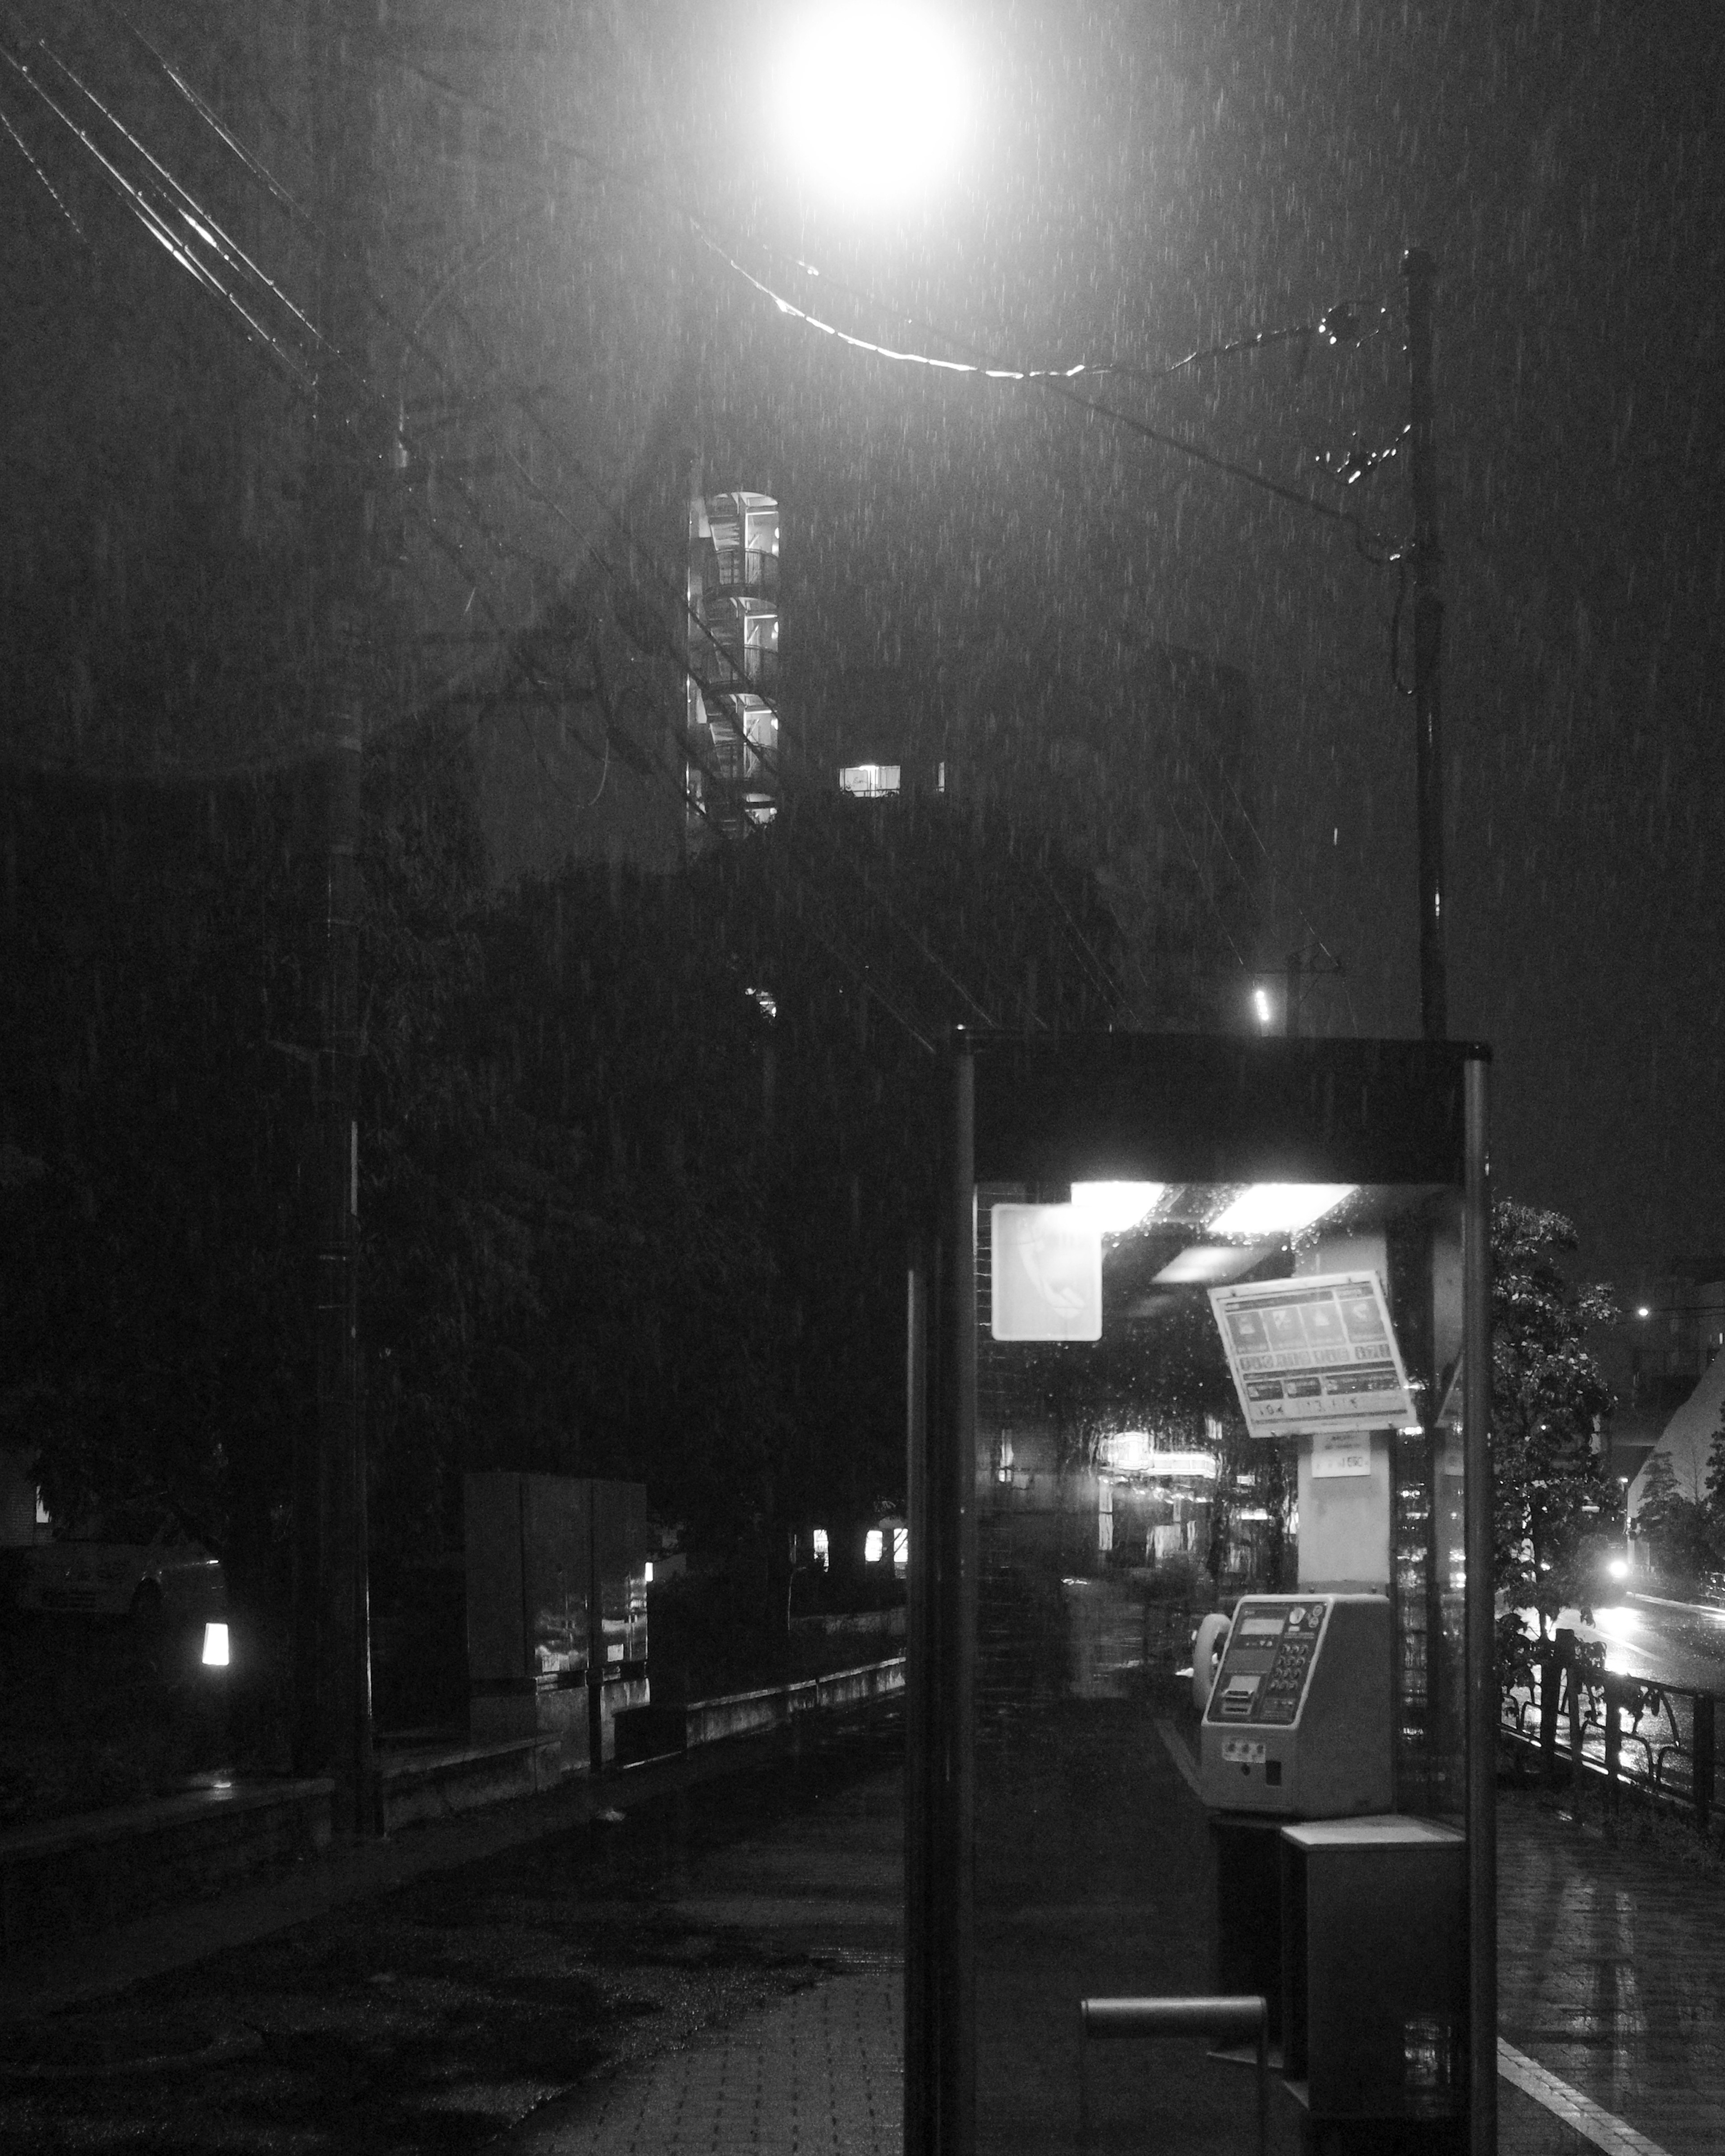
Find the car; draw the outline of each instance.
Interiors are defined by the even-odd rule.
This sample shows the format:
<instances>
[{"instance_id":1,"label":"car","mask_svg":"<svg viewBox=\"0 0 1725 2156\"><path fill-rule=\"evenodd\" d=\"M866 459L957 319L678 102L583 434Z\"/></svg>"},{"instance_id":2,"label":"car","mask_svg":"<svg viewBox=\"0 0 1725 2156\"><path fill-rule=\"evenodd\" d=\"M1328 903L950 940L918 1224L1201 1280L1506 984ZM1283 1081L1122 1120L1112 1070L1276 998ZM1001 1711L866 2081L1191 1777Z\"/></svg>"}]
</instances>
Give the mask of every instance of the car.
<instances>
[{"instance_id":1,"label":"car","mask_svg":"<svg viewBox=\"0 0 1725 2156\"><path fill-rule=\"evenodd\" d=\"M146 1504L117 1507L91 1518L70 1534L20 1551L13 1599L21 1610L126 1617L148 1621L164 1617L192 1621L220 1616L226 1609L221 1563L163 1507Z\"/></svg>"}]
</instances>

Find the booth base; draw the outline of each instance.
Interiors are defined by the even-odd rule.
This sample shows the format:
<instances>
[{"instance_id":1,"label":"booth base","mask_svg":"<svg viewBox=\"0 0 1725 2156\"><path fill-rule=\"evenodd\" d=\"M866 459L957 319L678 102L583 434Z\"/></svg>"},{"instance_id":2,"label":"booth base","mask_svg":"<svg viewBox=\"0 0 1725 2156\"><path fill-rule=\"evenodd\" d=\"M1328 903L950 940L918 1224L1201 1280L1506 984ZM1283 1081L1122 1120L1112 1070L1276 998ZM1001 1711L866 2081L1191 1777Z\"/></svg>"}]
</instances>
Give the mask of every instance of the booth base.
<instances>
[{"instance_id":1,"label":"booth base","mask_svg":"<svg viewBox=\"0 0 1725 2156\"><path fill-rule=\"evenodd\" d=\"M1268 2002L1270 2043L1279 2052L1282 2036L1281 1820L1273 1817L1219 1815L1209 1820L1215 1864L1217 1990L1227 1995L1262 1995Z\"/></svg>"},{"instance_id":2,"label":"booth base","mask_svg":"<svg viewBox=\"0 0 1725 2156\"><path fill-rule=\"evenodd\" d=\"M1469 2123L1464 2116L1431 2119L1320 2116L1311 2112L1307 2083L1283 2079L1281 2087L1298 2112L1300 2156L1468 2156Z\"/></svg>"},{"instance_id":3,"label":"booth base","mask_svg":"<svg viewBox=\"0 0 1725 2156\"><path fill-rule=\"evenodd\" d=\"M1290 1825L1281 1831L1283 2042L1288 2089L1307 2115L1316 2151L1402 2150L1429 2156L1466 2147L1468 2076L1466 2054L1466 1845L1459 1832L1440 1824L1403 1815Z\"/></svg>"}]
</instances>

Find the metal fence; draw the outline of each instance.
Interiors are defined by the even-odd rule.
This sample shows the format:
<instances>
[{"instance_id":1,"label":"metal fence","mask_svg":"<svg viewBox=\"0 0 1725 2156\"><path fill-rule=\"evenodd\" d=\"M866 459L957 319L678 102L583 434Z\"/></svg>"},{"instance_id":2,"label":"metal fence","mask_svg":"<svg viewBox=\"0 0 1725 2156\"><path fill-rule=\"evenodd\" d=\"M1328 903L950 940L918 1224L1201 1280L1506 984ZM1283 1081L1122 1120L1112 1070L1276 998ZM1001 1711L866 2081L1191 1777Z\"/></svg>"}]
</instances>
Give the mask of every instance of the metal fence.
<instances>
[{"instance_id":1,"label":"metal fence","mask_svg":"<svg viewBox=\"0 0 1725 2156\"><path fill-rule=\"evenodd\" d=\"M1558 1644L1543 1652L1532 1651L1510 1671L1503 1694L1502 1723L1507 1734L1539 1757L1548 1780L1555 1780L1558 1759L1603 1776L1609 1799L1615 1800L1625 1786L1691 1814L1703 1830L1711 1818L1716 1799L1716 1698L1711 1692L1636 1678L1614 1671L1593 1676L1577 1666L1571 1641L1560 1633Z\"/></svg>"}]
</instances>

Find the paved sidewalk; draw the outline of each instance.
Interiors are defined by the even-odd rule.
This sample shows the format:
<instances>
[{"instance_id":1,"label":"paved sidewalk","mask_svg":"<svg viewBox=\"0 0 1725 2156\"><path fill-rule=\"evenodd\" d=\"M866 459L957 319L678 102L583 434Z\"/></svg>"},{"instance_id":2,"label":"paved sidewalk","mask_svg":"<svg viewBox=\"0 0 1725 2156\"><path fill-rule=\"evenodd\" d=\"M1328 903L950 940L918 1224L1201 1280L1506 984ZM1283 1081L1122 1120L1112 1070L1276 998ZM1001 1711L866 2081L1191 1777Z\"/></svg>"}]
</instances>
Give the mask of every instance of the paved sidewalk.
<instances>
[{"instance_id":1,"label":"paved sidewalk","mask_svg":"<svg viewBox=\"0 0 1725 2156\"><path fill-rule=\"evenodd\" d=\"M1499 1892L1500 2074L1507 2088L1543 2091L1553 2116L1563 2116L1573 2137L1556 2147L1609 2151L1609 2156L1717 2156L1725 2147L1725 1878L1717 1871L1601 1835L1515 1797L1500 1805ZM1545 2156L1546 2143L1504 2133L1504 2156ZM1521 2107L1505 2102L1506 2127L1522 2118Z\"/></svg>"},{"instance_id":2,"label":"paved sidewalk","mask_svg":"<svg viewBox=\"0 0 1725 2156\"><path fill-rule=\"evenodd\" d=\"M514 2156L900 2156L902 2147L901 1974L883 1969L831 1979L774 2008L757 2011L653 2064L552 2107L517 2131L508 2144Z\"/></svg>"},{"instance_id":3,"label":"paved sidewalk","mask_svg":"<svg viewBox=\"0 0 1725 2156\"><path fill-rule=\"evenodd\" d=\"M1577 1826L1527 1800L1507 1800L1502 1811L1500 2156L1718 2156L1725 2148L1725 1879ZM901 1977L889 1952L873 1968L839 1974L787 2002L702 2034L685 2048L544 2109L511 2138L511 2156L898 2156L902 2118ZM713 1921L821 1927L820 1893L837 1887L851 1826L836 1819L814 1878L801 1851L795 1891L769 1845L728 1853L723 1878L690 1882ZM1174 2133L1199 2082L1180 2096L1180 2075L1209 2071L1196 2058L1183 2067L1143 2066ZM1207 1967L1208 1940L1194 1935L1183 1948L1195 1974ZM1214 2133L1199 2106L1189 2120L1196 2147ZM881 1856L878 1815L869 1867L878 1893ZM1286 2143L1292 2121L1277 2118L1276 2145Z\"/></svg>"}]
</instances>

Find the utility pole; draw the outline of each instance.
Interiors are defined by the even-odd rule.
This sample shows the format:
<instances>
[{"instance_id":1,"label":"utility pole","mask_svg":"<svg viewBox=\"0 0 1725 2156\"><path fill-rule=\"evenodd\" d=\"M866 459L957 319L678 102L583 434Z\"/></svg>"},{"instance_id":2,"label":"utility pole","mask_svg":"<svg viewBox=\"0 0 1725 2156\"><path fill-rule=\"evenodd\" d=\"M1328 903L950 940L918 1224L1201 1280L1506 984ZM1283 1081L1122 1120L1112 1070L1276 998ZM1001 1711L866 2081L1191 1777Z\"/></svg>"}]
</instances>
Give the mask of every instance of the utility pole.
<instances>
[{"instance_id":1,"label":"utility pole","mask_svg":"<svg viewBox=\"0 0 1725 2156\"><path fill-rule=\"evenodd\" d=\"M1441 557L1437 527L1434 389L1432 372L1432 298L1435 264L1427 250L1414 247L1404 253L1409 380L1409 439L1413 526L1411 558L1420 904L1420 956L1422 1033L1426 1039L1440 1040L1447 1035L1444 904L1444 828L1442 794L1440 670L1444 607L1439 586Z\"/></svg>"},{"instance_id":2,"label":"utility pole","mask_svg":"<svg viewBox=\"0 0 1725 2156\"><path fill-rule=\"evenodd\" d=\"M307 501L313 590L313 679L326 783L325 872L319 972L315 1219L316 1416L295 1473L295 1763L334 1777L337 1831L366 1833L372 1821L371 1705L364 1451L360 1411L357 1301L359 854L362 759L377 593L369 537L369 497L382 473L380 430L365 382L367 321L365 221L373 207L374 90L362 33L370 27L355 0L312 0L312 133L320 228L319 302L324 341L317 379Z\"/></svg>"}]
</instances>

